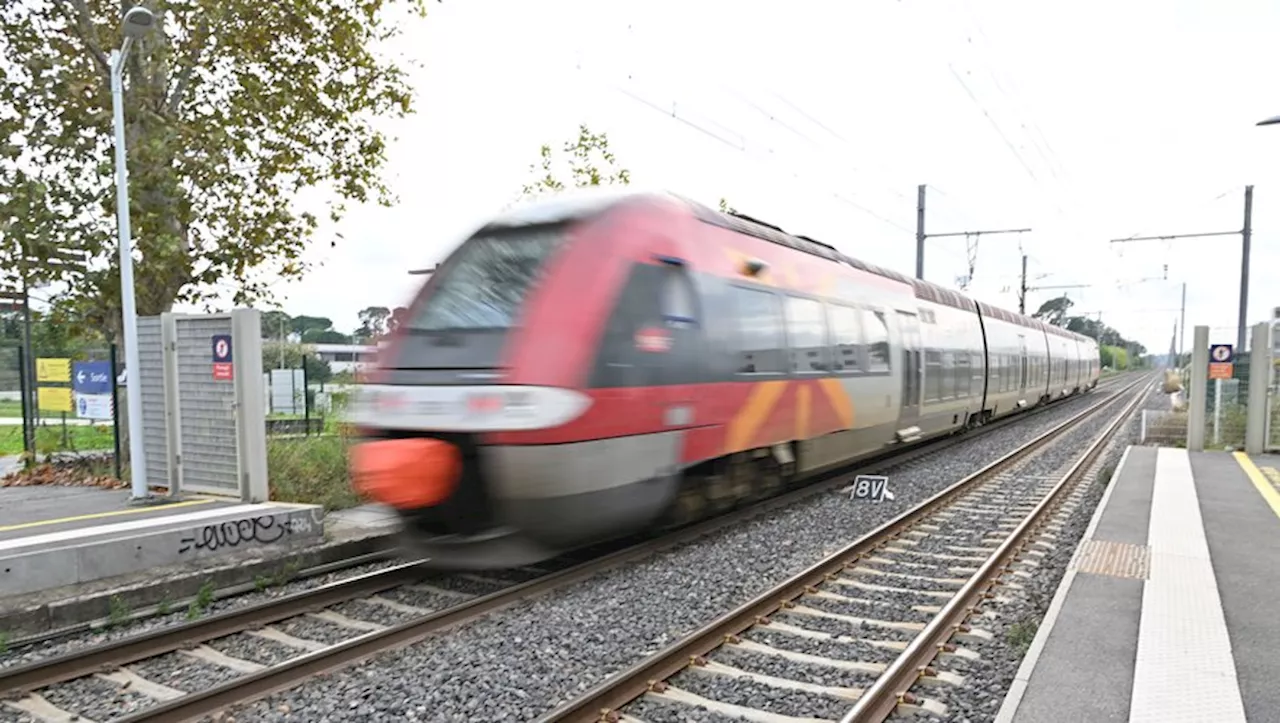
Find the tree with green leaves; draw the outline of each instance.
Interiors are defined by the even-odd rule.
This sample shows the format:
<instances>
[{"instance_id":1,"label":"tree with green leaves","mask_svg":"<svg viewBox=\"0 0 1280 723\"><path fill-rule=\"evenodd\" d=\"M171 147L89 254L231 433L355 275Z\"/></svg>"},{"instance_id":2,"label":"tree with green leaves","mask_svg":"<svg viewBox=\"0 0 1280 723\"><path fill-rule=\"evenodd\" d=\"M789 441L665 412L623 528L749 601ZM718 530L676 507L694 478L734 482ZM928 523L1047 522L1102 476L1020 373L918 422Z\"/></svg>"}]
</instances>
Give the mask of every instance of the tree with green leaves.
<instances>
[{"instance_id":1,"label":"tree with green leaves","mask_svg":"<svg viewBox=\"0 0 1280 723\"><path fill-rule=\"evenodd\" d=\"M329 363L318 357L309 345L290 342L264 341L262 349L263 370L305 368L308 383L326 383L332 379L333 373Z\"/></svg>"},{"instance_id":2,"label":"tree with green leaves","mask_svg":"<svg viewBox=\"0 0 1280 723\"><path fill-rule=\"evenodd\" d=\"M392 312L389 308L380 306L369 306L357 313L360 325L355 332L354 337L361 343L369 343L373 341L387 333Z\"/></svg>"},{"instance_id":3,"label":"tree with green leaves","mask_svg":"<svg viewBox=\"0 0 1280 723\"><path fill-rule=\"evenodd\" d=\"M1064 326L1068 311L1073 304L1067 295L1046 300L1032 316L1032 317L1057 326Z\"/></svg>"},{"instance_id":4,"label":"tree with green leaves","mask_svg":"<svg viewBox=\"0 0 1280 723\"><path fill-rule=\"evenodd\" d=\"M529 167L535 179L522 187L522 197L535 197L564 190L568 186L580 188L607 185L630 185L631 173L621 166L610 149L607 133L593 133L586 124L581 124L575 139L563 143L558 155L550 145L545 144L540 147L539 161Z\"/></svg>"},{"instance_id":5,"label":"tree with green leaves","mask_svg":"<svg viewBox=\"0 0 1280 723\"><path fill-rule=\"evenodd\" d=\"M346 202L394 201L380 177L386 158L386 139L373 120L410 114L412 94L401 67L376 53L374 45L398 34L386 17L393 5L407 7L416 17L425 14L426 0L363 0L359 3L322 0L150 0L158 19L151 33L135 42L125 69L124 97L138 314L155 316L176 304L204 302L225 286L239 305L269 296L268 283L274 278L299 279L306 270L301 254L317 233L318 218L294 205L298 191L314 187L334 191L329 218L340 219ZM0 108L21 109L0 116L0 236L0 270L13 271L21 258L48 259L54 249L85 254L87 265L59 265L39 260L30 271L31 284L67 283L59 303L77 309L75 317L116 337L120 319L109 55L119 44L121 11L134 4L128 0L28 0L0 4L0 59L7 81L0 86Z\"/></svg>"},{"instance_id":6,"label":"tree with green leaves","mask_svg":"<svg viewBox=\"0 0 1280 723\"><path fill-rule=\"evenodd\" d=\"M403 324L408 313L408 309L402 306L396 308L392 311L387 324L388 332L393 332Z\"/></svg>"}]
</instances>

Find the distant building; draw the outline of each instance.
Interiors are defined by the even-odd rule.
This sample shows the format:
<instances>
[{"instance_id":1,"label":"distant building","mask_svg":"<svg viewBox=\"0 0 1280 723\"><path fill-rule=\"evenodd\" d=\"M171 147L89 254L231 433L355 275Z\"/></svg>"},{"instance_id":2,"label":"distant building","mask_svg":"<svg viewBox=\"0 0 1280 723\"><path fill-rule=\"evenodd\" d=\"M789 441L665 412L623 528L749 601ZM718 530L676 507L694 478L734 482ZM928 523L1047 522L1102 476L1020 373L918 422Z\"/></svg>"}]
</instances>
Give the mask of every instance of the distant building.
<instances>
[{"instance_id":1,"label":"distant building","mask_svg":"<svg viewBox=\"0 0 1280 723\"><path fill-rule=\"evenodd\" d=\"M335 373L349 372L353 373L363 370L374 362L379 347L375 345L335 344L309 344L317 356L324 361L328 362L331 370Z\"/></svg>"}]
</instances>

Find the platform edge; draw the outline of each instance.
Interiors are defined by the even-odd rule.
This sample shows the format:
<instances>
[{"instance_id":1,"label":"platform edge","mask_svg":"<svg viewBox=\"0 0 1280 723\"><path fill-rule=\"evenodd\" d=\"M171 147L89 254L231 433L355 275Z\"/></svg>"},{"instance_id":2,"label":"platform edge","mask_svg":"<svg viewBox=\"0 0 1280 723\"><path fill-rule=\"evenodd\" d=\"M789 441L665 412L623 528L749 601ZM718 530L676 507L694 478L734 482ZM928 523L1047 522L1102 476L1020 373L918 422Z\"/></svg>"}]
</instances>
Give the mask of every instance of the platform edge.
<instances>
[{"instance_id":1,"label":"platform edge","mask_svg":"<svg viewBox=\"0 0 1280 723\"><path fill-rule=\"evenodd\" d=\"M1020 706L1039 658L1055 625L1077 573L1076 562L1082 546L1092 538L1128 459L1130 451L1135 445L1129 444L1125 449L1090 520L1089 524L1078 541L1063 577L1026 654L1021 663L993 723L1012 723Z\"/></svg>"}]
</instances>

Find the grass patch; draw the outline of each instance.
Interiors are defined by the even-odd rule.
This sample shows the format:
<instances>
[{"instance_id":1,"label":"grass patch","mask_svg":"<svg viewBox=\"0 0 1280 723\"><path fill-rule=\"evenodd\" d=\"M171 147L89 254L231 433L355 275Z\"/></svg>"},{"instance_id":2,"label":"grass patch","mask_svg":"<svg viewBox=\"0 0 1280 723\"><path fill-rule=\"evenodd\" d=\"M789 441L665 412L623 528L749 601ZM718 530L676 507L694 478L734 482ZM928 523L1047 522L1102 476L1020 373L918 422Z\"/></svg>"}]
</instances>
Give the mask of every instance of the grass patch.
<instances>
[{"instance_id":1,"label":"grass patch","mask_svg":"<svg viewBox=\"0 0 1280 723\"><path fill-rule=\"evenodd\" d=\"M64 445L62 425L44 425L36 427L36 439L37 453L43 455L61 451L97 451L113 449L114 443L112 426L97 426L67 425L66 430L66 441ZM22 455L23 447L22 425L0 425L0 456Z\"/></svg>"},{"instance_id":2,"label":"grass patch","mask_svg":"<svg viewBox=\"0 0 1280 723\"><path fill-rule=\"evenodd\" d=\"M1019 656L1024 656L1029 649L1035 637L1038 627L1037 621L1032 620L1024 620L1013 624L1007 629L1006 634L1007 641L1017 652Z\"/></svg>"},{"instance_id":3,"label":"grass patch","mask_svg":"<svg viewBox=\"0 0 1280 723\"><path fill-rule=\"evenodd\" d=\"M202 585L194 599L189 604L186 616L188 620L196 620L211 606L214 600L214 595L215 589L213 581L209 580Z\"/></svg>"},{"instance_id":4,"label":"grass patch","mask_svg":"<svg viewBox=\"0 0 1280 723\"><path fill-rule=\"evenodd\" d=\"M0 418L22 418L22 413L21 402L14 400L0 400Z\"/></svg>"},{"instance_id":5,"label":"grass patch","mask_svg":"<svg viewBox=\"0 0 1280 723\"><path fill-rule=\"evenodd\" d=\"M282 502L320 504L328 511L359 506L363 502L350 486L348 474L347 438L337 435L327 436L268 438L268 471L271 499Z\"/></svg>"}]
</instances>

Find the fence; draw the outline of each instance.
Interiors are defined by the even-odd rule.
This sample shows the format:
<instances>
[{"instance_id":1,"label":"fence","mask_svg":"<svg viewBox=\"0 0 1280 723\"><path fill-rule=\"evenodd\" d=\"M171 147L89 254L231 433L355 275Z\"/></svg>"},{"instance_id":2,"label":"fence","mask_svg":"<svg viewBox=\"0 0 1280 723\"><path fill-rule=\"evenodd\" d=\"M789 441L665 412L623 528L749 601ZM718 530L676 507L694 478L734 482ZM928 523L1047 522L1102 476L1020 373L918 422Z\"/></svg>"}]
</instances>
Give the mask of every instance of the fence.
<instances>
[{"instance_id":1,"label":"fence","mask_svg":"<svg viewBox=\"0 0 1280 723\"><path fill-rule=\"evenodd\" d=\"M1161 446L1184 447L1186 442L1188 415L1186 410L1152 410L1148 409L1142 411L1140 431L1140 443Z\"/></svg>"},{"instance_id":2,"label":"fence","mask_svg":"<svg viewBox=\"0 0 1280 723\"><path fill-rule=\"evenodd\" d=\"M1191 449L1238 450L1252 448L1258 452L1275 444L1273 419L1276 415L1273 367L1274 363L1270 325L1257 324L1248 331L1246 349L1235 349L1236 327L1196 327L1192 347L1195 351L1184 388L1187 394L1188 412L1186 441Z\"/></svg>"},{"instance_id":3,"label":"fence","mask_svg":"<svg viewBox=\"0 0 1280 723\"><path fill-rule=\"evenodd\" d=\"M30 461L64 452L97 453L107 457L107 462L119 476L119 417L116 382L120 368L112 346L65 344L37 347L30 353L20 345L0 341L0 456L23 455Z\"/></svg>"}]
</instances>

